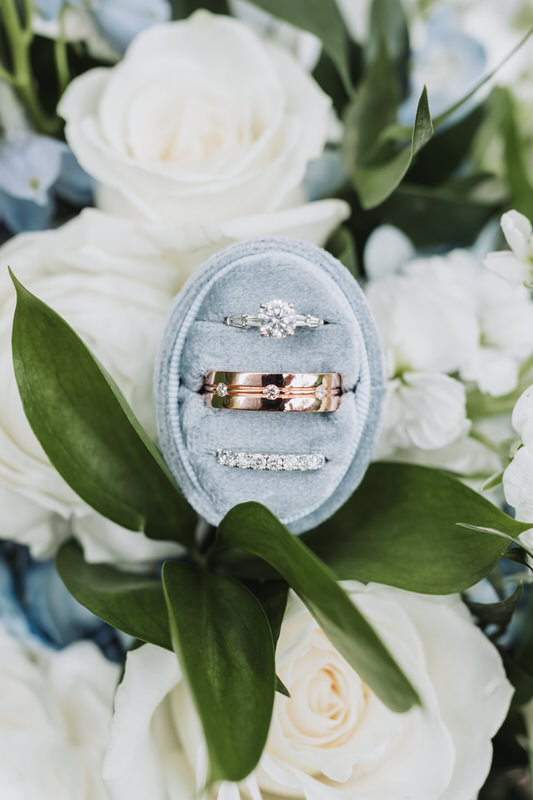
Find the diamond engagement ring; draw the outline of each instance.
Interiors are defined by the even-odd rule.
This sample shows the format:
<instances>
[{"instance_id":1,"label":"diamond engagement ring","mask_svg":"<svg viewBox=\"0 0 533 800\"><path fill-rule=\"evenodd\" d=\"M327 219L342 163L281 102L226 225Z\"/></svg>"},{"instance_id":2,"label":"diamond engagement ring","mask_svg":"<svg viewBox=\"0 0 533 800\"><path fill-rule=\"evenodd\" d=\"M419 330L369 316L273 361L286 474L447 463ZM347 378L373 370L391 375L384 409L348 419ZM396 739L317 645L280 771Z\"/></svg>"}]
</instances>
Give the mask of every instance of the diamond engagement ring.
<instances>
[{"instance_id":1,"label":"diamond engagement ring","mask_svg":"<svg viewBox=\"0 0 533 800\"><path fill-rule=\"evenodd\" d=\"M296 313L294 304L277 299L260 304L259 312L254 315L244 314L225 317L225 325L241 328L260 328L260 336L279 339L294 335L296 327L313 328L321 327L325 324L325 320L309 314L304 315Z\"/></svg>"},{"instance_id":2,"label":"diamond engagement ring","mask_svg":"<svg viewBox=\"0 0 533 800\"><path fill-rule=\"evenodd\" d=\"M224 466L242 469L277 471L314 471L320 469L326 462L325 456L319 453L297 454L270 454L243 452L239 451L219 449L216 455L217 463Z\"/></svg>"},{"instance_id":3,"label":"diamond engagement ring","mask_svg":"<svg viewBox=\"0 0 533 800\"><path fill-rule=\"evenodd\" d=\"M205 374L203 390L207 407L246 410L318 412L331 412L338 409L343 391L342 376L338 373L253 373L217 371L213 370Z\"/></svg>"}]
</instances>

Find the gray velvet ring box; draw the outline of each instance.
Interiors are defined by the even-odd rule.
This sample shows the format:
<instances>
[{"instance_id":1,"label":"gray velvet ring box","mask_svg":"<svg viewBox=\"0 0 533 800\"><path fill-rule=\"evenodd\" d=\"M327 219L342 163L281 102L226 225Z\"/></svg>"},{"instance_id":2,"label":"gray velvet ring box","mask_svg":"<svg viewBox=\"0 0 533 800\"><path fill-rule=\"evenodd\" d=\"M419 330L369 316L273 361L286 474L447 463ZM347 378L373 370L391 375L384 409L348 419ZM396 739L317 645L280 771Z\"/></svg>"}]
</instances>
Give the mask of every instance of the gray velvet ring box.
<instances>
[{"instance_id":1,"label":"gray velvet ring box","mask_svg":"<svg viewBox=\"0 0 533 800\"><path fill-rule=\"evenodd\" d=\"M358 485L371 458L379 426L384 393L382 353L376 328L362 291L346 268L328 253L311 244L282 237L244 241L215 254L189 280L175 300L160 349L155 379L158 432L163 456L189 502L210 524L217 524L233 505L252 500L265 504L296 534L311 528L328 518L345 502ZM207 408L201 390L205 373L212 369L248 372L338 372L343 374L346 392L338 410L332 413L265 412ZM241 329L224 325L225 317L243 313L256 314L261 303L278 298L295 304L297 313L318 315L330 323L315 329L297 328L294 335L282 339L262 338L257 328ZM217 463L217 449L279 454L324 453L327 463L315 471L264 471L233 468Z\"/></svg>"}]
</instances>

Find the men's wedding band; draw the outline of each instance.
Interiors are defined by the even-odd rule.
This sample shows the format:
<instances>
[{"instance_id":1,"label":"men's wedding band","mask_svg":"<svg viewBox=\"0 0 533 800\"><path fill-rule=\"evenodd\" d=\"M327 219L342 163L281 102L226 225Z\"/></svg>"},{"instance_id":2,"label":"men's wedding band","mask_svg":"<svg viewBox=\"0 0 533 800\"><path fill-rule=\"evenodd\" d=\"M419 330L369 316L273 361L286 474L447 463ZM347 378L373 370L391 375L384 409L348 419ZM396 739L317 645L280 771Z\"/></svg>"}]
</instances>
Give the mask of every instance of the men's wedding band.
<instances>
[{"instance_id":1,"label":"men's wedding band","mask_svg":"<svg viewBox=\"0 0 533 800\"><path fill-rule=\"evenodd\" d=\"M274 454L254 453L223 449L218 449L216 455L217 463L223 466L244 469L274 471L289 471L293 472L304 471L315 471L321 468L326 462L325 455L318 453L292 454Z\"/></svg>"},{"instance_id":2,"label":"men's wedding band","mask_svg":"<svg viewBox=\"0 0 533 800\"><path fill-rule=\"evenodd\" d=\"M342 376L338 373L285 373L231 372L212 370L205 375L204 384L205 402L208 407L215 408L268 411L331 412L338 409L343 391Z\"/></svg>"},{"instance_id":3,"label":"men's wedding band","mask_svg":"<svg viewBox=\"0 0 533 800\"><path fill-rule=\"evenodd\" d=\"M277 299L261 303L258 314L243 314L225 317L225 323L229 326L243 328L259 328L261 337L280 339L294 335L296 327L315 328L325 325L325 320L309 314L300 314L296 312L294 304Z\"/></svg>"}]
</instances>

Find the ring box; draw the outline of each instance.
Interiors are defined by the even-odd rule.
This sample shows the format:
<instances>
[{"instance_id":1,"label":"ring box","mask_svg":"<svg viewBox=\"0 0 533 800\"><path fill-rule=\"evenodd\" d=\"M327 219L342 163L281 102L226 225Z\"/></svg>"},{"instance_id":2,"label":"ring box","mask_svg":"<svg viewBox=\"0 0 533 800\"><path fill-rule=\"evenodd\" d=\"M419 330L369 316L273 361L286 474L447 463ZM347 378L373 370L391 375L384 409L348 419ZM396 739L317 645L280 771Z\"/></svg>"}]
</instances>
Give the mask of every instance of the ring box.
<instances>
[{"instance_id":1,"label":"ring box","mask_svg":"<svg viewBox=\"0 0 533 800\"><path fill-rule=\"evenodd\" d=\"M242 241L217 253L192 275L176 299L165 331L156 366L155 387L159 442L165 461L190 504L211 524L217 524L232 506L249 500L263 503L296 534L322 523L346 501L360 482L371 458L378 432L384 396L384 375L382 353L377 330L363 293L349 271L329 253L308 243L282 237ZM320 414L247 411L207 408L202 391L204 375L211 370L276 373L339 372L343 377L345 391L338 411ZM241 329L224 324L226 316L257 313L261 303L277 298L294 303L297 313L318 315L329 323L319 328L297 328L293 336L279 339L261 337L258 328ZM320 469L309 471L284 471L241 469L223 465L217 459L218 449L268 454L322 453L327 461Z\"/></svg>"}]
</instances>

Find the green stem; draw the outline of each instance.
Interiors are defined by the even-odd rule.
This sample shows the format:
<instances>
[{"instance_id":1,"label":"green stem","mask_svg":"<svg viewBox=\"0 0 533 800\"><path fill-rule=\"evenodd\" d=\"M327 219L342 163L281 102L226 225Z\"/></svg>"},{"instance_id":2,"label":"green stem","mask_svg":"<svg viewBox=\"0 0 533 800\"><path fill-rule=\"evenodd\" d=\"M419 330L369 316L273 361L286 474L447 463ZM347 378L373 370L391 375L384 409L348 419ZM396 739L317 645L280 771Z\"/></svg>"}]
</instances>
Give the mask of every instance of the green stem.
<instances>
[{"instance_id":1,"label":"green stem","mask_svg":"<svg viewBox=\"0 0 533 800\"><path fill-rule=\"evenodd\" d=\"M54 44L54 52L56 68L58 79L60 97L62 95L70 80L70 71L69 69L64 24L64 17L67 7L65 4L59 13L59 22L60 30Z\"/></svg>"},{"instance_id":2,"label":"green stem","mask_svg":"<svg viewBox=\"0 0 533 800\"><path fill-rule=\"evenodd\" d=\"M497 454L501 457L502 455L502 446L483 434L479 431L472 428L469 433L470 437L476 440Z\"/></svg>"},{"instance_id":3,"label":"green stem","mask_svg":"<svg viewBox=\"0 0 533 800\"><path fill-rule=\"evenodd\" d=\"M33 79L29 51L33 36L31 29L31 0L26 0L26 14L25 27L22 27L15 5L14 0L2 0L2 9L6 33L8 38L12 59L13 73L11 77L11 82L25 105L37 130L45 134L54 135L60 130L61 122L57 116L50 116L43 109L39 101Z\"/></svg>"}]
</instances>

